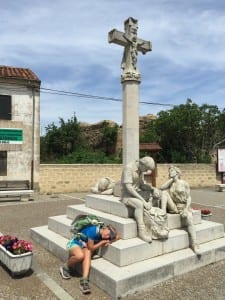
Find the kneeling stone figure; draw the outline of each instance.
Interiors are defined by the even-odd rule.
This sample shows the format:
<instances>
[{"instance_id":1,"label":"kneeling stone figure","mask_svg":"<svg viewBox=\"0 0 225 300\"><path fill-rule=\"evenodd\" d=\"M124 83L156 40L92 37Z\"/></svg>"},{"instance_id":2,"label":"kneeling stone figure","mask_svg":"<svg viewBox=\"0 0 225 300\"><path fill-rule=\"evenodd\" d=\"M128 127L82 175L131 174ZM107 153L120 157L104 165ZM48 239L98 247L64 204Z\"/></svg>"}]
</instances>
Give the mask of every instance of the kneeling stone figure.
<instances>
[{"instance_id":1,"label":"kneeling stone figure","mask_svg":"<svg viewBox=\"0 0 225 300\"><path fill-rule=\"evenodd\" d=\"M122 191L121 201L127 206L134 208L134 217L137 223L138 232L138 236L142 239L147 242L151 242L153 238L168 238L168 230L166 227L166 213L159 208L152 207L152 200L154 193L157 189L153 188L150 184L146 183L144 179L144 173L153 171L155 167L155 163L152 157L147 156L140 159L127 164L123 169L121 181Z\"/></svg>"}]
</instances>

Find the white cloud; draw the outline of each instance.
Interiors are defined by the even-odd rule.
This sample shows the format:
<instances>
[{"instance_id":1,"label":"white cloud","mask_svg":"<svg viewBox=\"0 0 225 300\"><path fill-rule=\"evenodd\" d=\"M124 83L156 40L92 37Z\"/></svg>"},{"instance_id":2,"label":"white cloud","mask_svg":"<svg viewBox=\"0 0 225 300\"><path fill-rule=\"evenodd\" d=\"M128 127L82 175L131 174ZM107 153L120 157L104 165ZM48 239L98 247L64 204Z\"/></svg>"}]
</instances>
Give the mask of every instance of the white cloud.
<instances>
[{"instance_id":1,"label":"white cloud","mask_svg":"<svg viewBox=\"0 0 225 300\"><path fill-rule=\"evenodd\" d=\"M214 103L223 108L225 93L224 83L225 73L225 4L223 0L171 0L119 0L115 1L107 0L92 1L88 0L53 0L31 0L12 1L0 0L1 10L1 22L0 33L1 37L0 58L0 64L31 68L41 78L43 87L118 98L122 98L122 88L120 82L120 64L123 50L120 46L107 43L108 32L114 28L123 31L123 21L130 16L138 19L139 23L138 35L142 38L151 41L153 45L153 51L145 55L139 54L139 68L142 74L141 93L141 100L154 102L179 104L185 102L188 97L197 103L201 104L204 98L209 103ZM58 122L58 117L69 118L75 110L78 119L87 122L96 122L106 118L121 122L122 111L118 103L109 104L103 101L98 104L83 98L75 98L42 94L41 101L41 121L45 126L53 121ZM165 107L158 106L140 105L140 113L156 113ZM52 111L46 111L46 107L53 107Z\"/></svg>"}]
</instances>

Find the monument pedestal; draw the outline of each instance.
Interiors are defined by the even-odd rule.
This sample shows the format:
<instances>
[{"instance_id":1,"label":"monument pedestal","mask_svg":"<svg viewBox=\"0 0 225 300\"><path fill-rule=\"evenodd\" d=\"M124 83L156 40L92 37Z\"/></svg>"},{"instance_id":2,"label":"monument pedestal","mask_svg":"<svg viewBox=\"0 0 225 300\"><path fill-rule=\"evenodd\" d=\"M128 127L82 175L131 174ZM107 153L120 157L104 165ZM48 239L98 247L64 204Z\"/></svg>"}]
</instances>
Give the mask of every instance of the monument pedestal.
<instances>
[{"instance_id":1,"label":"monument pedestal","mask_svg":"<svg viewBox=\"0 0 225 300\"><path fill-rule=\"evenodd\" d=\"M168 226L170 229L168 240L154 240L150 245L137 237L137 229L135 220L132 217L134 212L125 206L118 197L91 194L86 196L86 200L85 204L68 206L65 215L49 217L48 221L48 225L34 228L31 228L31 237L45 248L64 261L67 260L66 242L71 238L70 226L74 217L82 213L86 213L95 214L107 224L109 223L115 226L121 234L121 239L115 242L109 246L101 249L98 256L94 257L90 274L90 281L108 293L114 299L143 290L163 281L173 277L212 263L220 260L225 259L225 247L224 228L222 224L214 222L201 220L201 212L193 209L194 222L196 226L197 238L200 244L201 256L197 256L189 247L189 238L186 230L182 228L179 215L168 214Z\"/></svg>"}]
</instances>

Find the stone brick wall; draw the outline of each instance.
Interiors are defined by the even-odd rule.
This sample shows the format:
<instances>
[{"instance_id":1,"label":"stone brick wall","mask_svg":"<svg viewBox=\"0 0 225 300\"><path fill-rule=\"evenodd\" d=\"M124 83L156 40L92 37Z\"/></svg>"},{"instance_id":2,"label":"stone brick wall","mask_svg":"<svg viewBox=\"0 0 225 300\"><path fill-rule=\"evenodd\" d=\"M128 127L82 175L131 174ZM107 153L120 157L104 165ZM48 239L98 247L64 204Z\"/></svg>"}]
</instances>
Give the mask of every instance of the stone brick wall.
<instances>
[{"instance_id":1,"label":"stone brick wall","mask_svg":"<svg viewBox=\"0 0 225 300\"><path fill-rule=\"evenodd\" d=\"M120 180L122 168L122 165L116 164L63 164L40 164L40 170L39 185L41 193L58 193L81 192L88 192L92 186L94 186L98 179L105 176L112 178L116 181ZM190 184L191 188L204 187L213 187L220 181L220 177L217 174L215 164L175 164L182 170L182 178ZM157 170L156 185L158 187L168 179L168 170L169 164L157 164Z\"/></svg>"},{"instance_id":2,"label":"stone brick wall","mask_svg":"<svg viewBox=\"0 0 225 300\"><path fill-rule=\"evenodd\" d=\"M182 173L182 179L186 180L189 184L191 188L208 187L214 186L218 181L216 170L216 165L214 164L173 164L178 167L179 167ZM171 164L158 164L157 172L157 176L156 180L157 186L159 186L165 182L168 178L168 168Z\"/></svg>"}]
</instances>

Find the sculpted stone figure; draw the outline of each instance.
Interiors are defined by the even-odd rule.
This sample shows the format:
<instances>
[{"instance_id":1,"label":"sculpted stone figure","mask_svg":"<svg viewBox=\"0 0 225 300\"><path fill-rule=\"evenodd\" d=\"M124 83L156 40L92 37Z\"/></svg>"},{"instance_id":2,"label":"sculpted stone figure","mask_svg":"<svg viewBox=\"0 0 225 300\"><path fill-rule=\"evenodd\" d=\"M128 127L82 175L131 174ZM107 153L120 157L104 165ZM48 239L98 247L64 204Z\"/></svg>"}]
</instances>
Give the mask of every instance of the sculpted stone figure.
<instances>
[{"instance_id":1,"label":"sculpted stone figure","mask_svg":"<svg viewBox=\"0 0 225 300\"><path fill-rule=\"evenodd\" d=\"M108 177L103 177L98 180L95 186L91 188L91 192L97 194L109 195L113 194L113 189L115 185L115 181Z\"/></svg>"},{"instance_id":2,"label":"sculpted stone figure","mask_svg":"<svg viewBox=\"0 0 225 300\"><path fill-rule=\"evenodd\" d=\"M189 184L185 181L181 179L181 172L179 168L174 166L170 166L168 171L169 173L169 180L161 186L161 190L163 191L163 195L167 197L167 206L168 212L173 213L180 214L183 225L187 226L187 229L191 239L191 247L196 254L200 256L199 246L197 242L196 236L196 232L195 227L193 222L193 218L191 206L191 200L190 189Z\"/></svg>"},{"instance_id":3,"label":"sculpted stone figure","mask_svg":"<svg viewBox=\"0 0 225 300\"><path fill-rule=\"evenodd\" d=\"M167 226L167 210L161 208L165 207L166 199L162 191L156 188L153 188L153 191L150 200L152 204L152 208L148 210L144 208L144 222L147 228L148 232L151 232L152 238L153 239L168 239L169 229Z\"/></svg>"},{"instance_id":4,"label":"sculpted stone figure","mask_svg":"<svg viewBox=\"0 0 225 300\"><path fill-rule=\"evenodd\" d=\"M130 163L125 166L122 173L121 183L122 187L122 202L126 205L134 208L134 216L137 223L138 231L138 236L142 239L147 242L151 242L153 238L167 238L168 234L168 230L164 230L166 218L166 215L160 208L152 208L152 200L156 191L151 185L145 182L144 177L144 173L148 171L151 172L155 169L155 161L150 157L144 157L140 159ZM156 217L157 213L160 215L161 228L159 228L157 223L158 221ZM152 235L152 225L154 225L154 235ZM158 209L158 213L156 210Z\"/></svg>"},{"instance_id":5,"label":"sculpted stone figure","mask_svg":"<svg viewBox=\"0 0 225 300\"><path fill-rule=\"evenodd\" d=\"M138 46L142 46L143 42L141 44L138 40L137 35L137 31L138 27L137 24L137 20L133 19L134 18L129 18L125 24L125 32L123 36L127 42L127 43L124 49L123 58L121 63L121 67L124 71L125 72L139 72L137 69L137 64Z\"/></svg>"}]
</instances>

